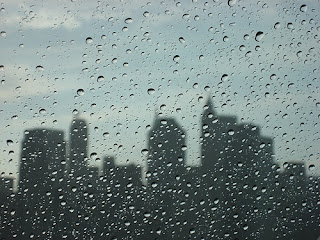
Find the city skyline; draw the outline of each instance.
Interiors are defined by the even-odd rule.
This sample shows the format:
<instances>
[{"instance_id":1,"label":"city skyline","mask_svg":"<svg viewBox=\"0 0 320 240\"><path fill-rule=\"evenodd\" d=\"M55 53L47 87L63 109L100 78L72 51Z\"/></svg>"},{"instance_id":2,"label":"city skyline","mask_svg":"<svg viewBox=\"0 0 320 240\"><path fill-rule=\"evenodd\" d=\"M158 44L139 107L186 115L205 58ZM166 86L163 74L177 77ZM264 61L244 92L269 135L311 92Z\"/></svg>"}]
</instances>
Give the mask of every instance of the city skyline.
<instances>
[{"instance_id":1,"label":"city skyline","mask_svg":"<svg viewBox=\"0 0 320 240\"><path fill-rule=\"evenodd\" d=\"M202 137L199 143L202 150L202 164L198 166L188 166L185 161L186 138L187 132L172 118L158 117L150 129L148 137L148 149L143 150L147 158L147 169L143 170L140 166L132 164L125 166L118 166L114 157L106 156L102 159L103 169L88 166L89 154L87 150L89 134L85 120L76 117L72 122L69 135L71 140L68 149L62 131L46 129L35 129L27 130L23 141L20 168L21 177L18 191L13 193L7 188L11 181L1 181L0 188L6 192L6 197L1 200L3 238L12 236L18 239L41 238L76 238L86 235L88 239L97 235L121 238L128 237L142 239L150 238L171 239L180 239L190 236L224 238L228 237L266 239L274 238L289 239L303 236L316 237L319 229L318 222L319 178L307 178L304 163L285 163L283 173L274 159L272 138L261 136L259 127L252 124L237 123L236 117L216 115L210 99L204 107L202 117ZM145 170L146 184L142 178Z\"/></svg>"}]
</instances>

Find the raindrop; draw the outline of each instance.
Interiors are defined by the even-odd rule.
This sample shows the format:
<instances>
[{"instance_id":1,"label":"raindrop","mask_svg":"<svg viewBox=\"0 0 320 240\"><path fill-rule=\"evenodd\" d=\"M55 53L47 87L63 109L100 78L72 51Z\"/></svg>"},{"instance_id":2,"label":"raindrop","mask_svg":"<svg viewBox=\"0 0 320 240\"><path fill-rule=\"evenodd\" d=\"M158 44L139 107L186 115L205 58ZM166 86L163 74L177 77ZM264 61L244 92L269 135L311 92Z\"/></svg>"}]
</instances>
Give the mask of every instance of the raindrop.
<instances>
[{"instance_id":1,"label":"raindrop","mask_svg":"<svg viewBox=\"0 0 320 240\"><path fill-rule=\"evenodd\" d=\"M141 152L142 155L147 155L148 154L148 150L146 149L142 149Z\"/></svg>"},{"instance_id":2,"label":"raindrop","mask_svg":"<svg viewBox=\"0 0 320 240\"><path fill-rule=\"evenodd\" d=\"M7 139L7 145L10 146L13 144L13 141L9 139L8 141Z\"/></svg>"},{"instance_id":3,"label":"raindrop","mask_svg":"<svg viewBox=\"0 0 320 240\"><path fill-rule=\"evenodd\" d=\"M258 42L260 42L264 36L264 33L260 31L256 33L255 40Z\"/></svg>"},{"instance_id":4,"label":"raindrop","mask_svg":"<svg viewBox=\"0 0 320 240\"><path fill-rule=\"evenodd\" d=\"M185 39L182 37L179 38L180 43L185 43Z\"/></svg>"},{"instance_id":5,"label":"raindrop","mask_svg":"<svg viewBox=\"0 0 320 240\"><path fill-rule=\"evenodd\" d=\"M180 60L180 56L179 55L175 55L173 58L173 61L178 62Z\"/></svg>"},{"instance_id":6,"label":"raindrop","mask_svg":"<svg viewBox=\"0 0 320 240\"><path fill-rule=\"evenodd\" d=\"M280 27L280 23L278 22L276 22L274 26L275 29L279 29Z\"/></svg>"},{"instance_id":7,"label":"raindrop","mask_svg":"<svg viewBox=\"0 0 320 240\"><path fill-rule=\"evenodd\" d=\"M97 158L97 154L98 153L94 152L90 154L90 158L93 160L95 160Z\"/></svg>"},{"instance_id":8,"label":"raindrop","mask_svg":"<svg viewBox=\"0 0 320 240\"><path fill-rule=\"evenodd\" d=\"M0 34L3 38L4 37L6 36L6 32L5 31L1 31Z\"/></svg>"},{"instance_id":9,"label":"raindrop","mask_svg":"<svg viewBox=\"0 0 320 240\"><path fill-rule=\"evenodd\" d=\"M234 130L230 129L228 132L229 135L234 135L235 131L234 133Z\"/></svg>"},{"instance_id":10,"label":"raindrop","mask_svg":"<svg viewBox=\"0 0 320 240\"><path fill-rule=\"evenodd\" d=\"M104 132L103 135L104 139L105 138L109 136L109 132Z\"/></svg>"},{"instance_id":11,"label":"raindrop","mask_svg":"<svg viewBox=\"0 0 320 240\"><path fill-rule=\"evenodd\" d=\"M184 14L182 17L185 19L189 18L190 16L190 14Z\"/></svg>"},{"instance_id":12,"label":"raindrop","mask_svg":"<svg viewBox=\"0 0 320 240\"><path fill-rule=\"evenodd\" d=\"M125 20L125 24L126 22L128 24L133 22L133 19L131 18L126 18Z\"/></svg>"},{"instance_id":13,"label":"raindrop","mask_svg":"<svg viewBox=\"0 0 320 240\"><path fill-rule=\"evenodd\" d=\"M237 3L237 0L228 0L228 4L231 8L232 7Z\"/></svg>"},{"instance_id":14,"label":"raindrop","mask_svg":"<svg viewBox=\"0 0 320 240\"><path fill-rule=\"evenodd\" d=\"M149 88L147 92L148 92L149 95L151 95L155 93L155 89L151 88Z\"/></svg>"},{"instance_id":15,"label":"raindrop","mask_svg":"<svg viewBox=\"0 0 320 240\"><path fill-rule=\"evenodd\" d=\"M101 82L104 81L104 76L100 76L97 78L97 82Z\"/></svg>"},{"instance_id":16,"label":"raindrop","mask_svg":"<svg viewBox=\"0 0 320 240\"><path fill-rule=\"evenodd\" d=\"M315 166L316 165L312 164L310 165L309 166L309 170L311 171L315 170Z\"/></svg>"},{"instance_id":17,"label":"raindrop","mask_svg":"<svg viewBox=\"0 0 320 240\"><path fill-rule=\"evenodd\" d=\"M146 17L150 16L150 13L147 11L146 10L143 14L144 17Z\"/></svg>"},{"instance_id":18,"label":"raindrop","mask_svg":"<svg viewBox=\"0 0 320 240\"><path fill-rule=\"evenodd\" d=\"M229 37L228 36L224 36L223 39L224 43L225 42L229 41Z\"/></svg>"},{"instance_id":19,"label":"raindrop","mask_svg":"<svg viewBox=\"0 0 320 240\"><path fill-rule=\"evenodd\" d=\"M39 113L42 114L46 114L46 109L43 108L39 110Z\"/></svg>"},{"instance_id":20,"label":"raindrop","mask_svg":"<svg viewBox=\"0 0 320 240\"><path fill-rule=\"evenodd\" d=\"M287 26L288 29L293 29L293 24L292 23L288 23Z\"/></svg>"},{"instance_id":21,"label":"raindrop","mask_svg":"<svg viewBox=\"0 0 320 240\"><path fill-rule=\"evenodd\" d=\"M307 7L304 3L302 6L301 4L300 11L302 12L306 12L307 11Z\"/></svg>"},{"instance_id":22,"label":"raindrop","mask_svg":"<svg viewBox=\"0 0 320 240\"><path fill-rule=\"evenodd\" d=\"M80 96L84 95L84 90L82 89L78 89L77 92L78 95Z\"/></svg>"},{"instance_id":23,"label":"raindrop","mask_svg":"<svg viewBox=\"0 0 320 240\"><path fill-rule=\"evenodd\" d=\"M44 71L44 67L40 65L39 64L36 68L36 70L40 71Z\"/></svg>"},{"instance_id":24,"label":"raindrop","mask_svg":"<svg viewBox=\"0 0 320 240\"><path fill-rule=\"evenodd\" d=\"M248 225L244 225L243 228L244 230L248 230Z\"/></svg>"},{"instance_id":25,"label":"raindrop","mask_svg":"<svg viewBox=\"0 0 320 240\"><path fill-rule=\"evenodd\" d=\"M89 37L87 38L86 39L86 43L91 44L93 41L94 40L90 37Z\"/></svg>"},{"instance_id":26,"label":"raindrop","mask_svg":"<svg viewBox=\"0 0 320 240\"><path fill-rule=\"evenodd\" d=\"M223 74L221 78L222 81L224 82L228 80L228 75L227 74Z\"/></svg>"}]
</instances>

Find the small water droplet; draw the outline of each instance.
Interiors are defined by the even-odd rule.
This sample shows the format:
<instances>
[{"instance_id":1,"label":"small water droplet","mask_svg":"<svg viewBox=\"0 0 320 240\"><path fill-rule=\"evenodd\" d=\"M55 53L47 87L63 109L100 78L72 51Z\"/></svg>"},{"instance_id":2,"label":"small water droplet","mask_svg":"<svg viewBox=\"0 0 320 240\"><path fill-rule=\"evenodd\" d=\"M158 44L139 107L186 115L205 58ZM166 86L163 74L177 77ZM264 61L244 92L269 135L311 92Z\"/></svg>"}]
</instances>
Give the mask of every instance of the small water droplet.
<instances>
[{"instance_id":1,"label":"small water droplet","mask_svg":"<svg viewBox=\"0 0 320 240\"><path fill-rule=\"evenodd\" d=\"M224 82L228 80L228 74L223 74L221 78L222 81Z\"/></svg>"},{"instance_id":2,"label":"small water droplet","mask_svg":"<svg viewBox=\"0 0 320 240\"><path fill-rule=\"evenodd\" d=\"M39 110L39 113L42 114L46 114L46 109L43 108Z\"/></svg>"},{"instance_id":3,"label":"small water droplet","mask_svg":"<svg viewBox=\"0 0 320 240\"><path fill-rule=\"evenodd\" d=\"M144 17L146 17L150 16L150 13L147 11L146 10L143 14Z\"/></svg>"},{"instance_id":4,"label":"small water droplet","mask_svg":"<svg viewBox=\"0 0 320 240\"><path fill-rule=\"evenodd\" d=\"M36 70L40 71L44 71L44 67L40 65L39 64L36 68Z\"/></svg>"},{"instance_id":5,"label":"small water droplet","mask_svg":"<svg viewBox=\"0 0 320 240\"><path fill-rule=\"evenodd\" d=\"M228 4L231 8L232 7L237 3L237 0L228 0Z\"/></svg>"},{"instance_id":6,"label":"small water droplet","mask_svg":"<svg viewBox=\"0 0 320 240\"><path fill-rule=\"evenodd\" d=\"M309 170L311 171L315 170L315 166L316 165L312 164L310 165L309 166Z\"/></svg>"},{"instance_id":7,"label":"small water droplet","mask_svg":"<svg viewBox=\"0 0 320 240\"><path fill-rule=\"evenodd\" d=\"M280 22L276 22L274 26L275 29L279 29L280 27Z\"/></svg>"},{"instance_id":8,"label":"small water droplet","mask_svg":"<svg viewBox=\"0 0 320 240\"><path fill-rule=\"evenodd\" d=\"M151 88L149 88L147 92L148 92L149 95L151 95L155 93L155 89Z\"/></svg>"},{"instance_id":9,"label":"small water droplet","mask_svg":"<svg viewBox=\"0 0 320 240\"><path fill-rule=\"evenodd\" d=\"M86 37L86 42L87 44L91 44L93 41L94 40L90 37L88 37L87 39Z\"/></svg>"},{"instance_id":10,"label":"small water droplet","mask_svg":"<svg viewBox=\"0 0 320 240\"><path fill-rule=\"evenodd\" d=\"M234 135L235 131L234 133L234 130L230 129L228 132L229 135Z\"/></svg>"},{"instance_id":11,"label":"small water droplet","mask_svg":"<svg viewBox=\"0 0 320 240\"><path fill-rule=\"evenodd\" d=\"M4 37L6 36L6 32L5 31L1 31L0 34L3 38Z\"/></svg>"},{"instance_id":12,"label":"small water droplet","mask_svg":"<svg viewBox=\"0 0 320 240\"><path fill-rule=\"evenodd\" d=\"M260 31L256 33L255 40L258 42L260 42L264 36L264 33Z\"/></svg>"},{"instance_id":13,"label":"small water droplet","mask_svg":"<svg viewBox=\"0 0 320 240\"><path fill-rule=\"evenodd\" d=\"M78 95L80 96L84 95L84 90L82 89L78 89L77 92Z\"/></svg>"},{"instance_id":14,"label":"small water droplet","mask_svg":"<svg viewBox=\"0 0 320 240\"><path fill-rule=\"evenodd\" d=\"M9 139L8 141L7 139L7 145L10 146L13 144L13 141Z\"/></svg>"},{"instance_id":15,"label":"small water droplet","mask_svg":"<svg viewBox=\"0 0 320 240\"><path fill-rule=\"evenodd\" d=\"M100 76L97 78L97 82L101 82L104 81L104 76Z\"/></svg>"},{"instance_id":16,"label":"small water droplet","mask_svg":"<svg viewBox=\"0 0 320 240\"><path fill-rule=\"evenodd\" d=\"M104 139L105 138L109 136L109 132L104 132L103 135Z\"/></svg>"},{"instance_id":17,"label":"small water droplet","mask_svg":"<svg viewBox=\"0 0 320 240\"><path fill-rule=\"evenodd\" d=\"M178 62L180 60L180 56L179 55L175 55L173 58L173 61Z\"/></svg>"},{"instance_id":18,"label":"small water droplet","mask_svg":"<svg viewBox=\"0 0 320 240\"><path fill-rule=\"evenodd\" d=\"M126 18L125 20L125 24L126 22L128 24L133 22L133 19L131 18Z\"/></svg>"},{"instance_id":19,"label":"small water droplet","mask_svg":"<svg viewBox=\"0 0 320 240\"><path fill-rule=\"evenodd\" d=\"M182 37L179 38L180 43L185 43L185 39Z\"/></svg>"},{"instance_id":20,"label":"small water droplet","mask_svg":"<svg viewBox=\"0 0 320 240\"><path fill-rule=\"evenodd\" d=\"M306 12L307 11L307 7L304 3L302 6L301 4L300 11L302 12Z\"/></svg>"},{"instance_id":21,"label":"small water droplet","mask_svg":"<svg viewBox=\"0 0 320 240\"><path fill-rule=\"evenodd\" d=\"M94 152L90 154L90 158L93 160L95 160L97 158L97 154L98 153Z\"/></svg>"},{"instance_id":22,"label":"small water droplet","mask_svg":"<svg viewBox=\"0 0 320 240\"><path fill-rule=\"evenodd\" d=\"M147 155L148 153L148 149L142 149L141 152L142 155Z\"/></svg>"}]
</instances>

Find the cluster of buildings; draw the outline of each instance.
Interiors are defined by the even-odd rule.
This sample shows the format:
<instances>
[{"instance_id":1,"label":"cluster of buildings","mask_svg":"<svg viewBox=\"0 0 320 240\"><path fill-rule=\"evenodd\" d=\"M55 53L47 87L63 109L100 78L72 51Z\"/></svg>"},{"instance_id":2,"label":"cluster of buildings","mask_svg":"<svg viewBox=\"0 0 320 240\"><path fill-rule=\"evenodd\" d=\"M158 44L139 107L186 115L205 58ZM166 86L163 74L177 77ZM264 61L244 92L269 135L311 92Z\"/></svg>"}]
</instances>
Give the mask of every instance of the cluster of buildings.
<instances>
[{"instance_id":1,"label":"cluster of buildings","mask_svg":"<svg viewBox=\"0 0 320 240\"><path fill-rule=\"evenodd\" d=\"M303 239L315 239L320 235L319 184L318 178L307 177L303 163L284 163L284 172L273 160L273 149L272 138L261 136L259 127L249 124L238 124L234 116L220 116L215 113L212 103L208 100L201 117L201 137L198 143L201 150L201 165L192 167L185 163L186 133L173 118L156 119L148 136L148 143L146 183L142 180L142 168L135 165L117 166L113 157L104 157L102 173L97 167L88 167L88 131L86 121L77 117L72 122L68 147L65 139L64 132L50 129L33 129L26 131L22 145L18 192L12 192L12 179L0 178L0 239Z\"/></svg>"}]
</instances>

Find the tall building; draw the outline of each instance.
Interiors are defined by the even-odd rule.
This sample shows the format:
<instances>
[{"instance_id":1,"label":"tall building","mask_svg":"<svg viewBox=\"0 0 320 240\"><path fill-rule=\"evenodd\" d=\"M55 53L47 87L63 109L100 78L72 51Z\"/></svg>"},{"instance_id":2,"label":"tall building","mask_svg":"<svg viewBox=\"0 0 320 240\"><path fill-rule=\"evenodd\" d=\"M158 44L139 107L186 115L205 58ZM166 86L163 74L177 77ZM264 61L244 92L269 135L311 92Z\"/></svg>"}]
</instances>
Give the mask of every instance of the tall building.
<instances>
[{"instance_id":1,"label":"tall building","mask_svg":"<svg viewBox=\"0 0 320 240\"><path fill-rule=\"evenodd\" d=\"M85 120L78 118L74 118L72 122L70 133L70 141L69 164L70 172L73 178L80 178L86 176L88 172L87 159L88 161L88 132L87 125L85 121Z\"/></svg>"},{"instance_id":2,"label":"tall building","mask_svg":"<svg viewBox=\"0 0 320 240\"><path fill-rule=\"evenodd\" d=\"M149 134L148 142L149 148L148 171L150 173L150 177L148 179L148 185L157 185L164 186L169 185L174 182L176 178L179 174L184 172L185 166L185 134L181 127L179 126L173 118L167 118L165 119L156 119L154 125Z\"/></svg>"},{"instance_id":3,"label":"tall building","mask_svg":"<svg viewBox=\"0 0 320 240\"><path fill-rule=\"evenodd\" d=\"M58 190L64 175L66 159L66 145L64 140L64 136L62 131L51 130L47 129L34 129L25 132L25 136L22 145L22 150L19 177L19 202L20 206L18 210L22 220L20 224L21 228L21 233L28 238L51 238L57 218L56 213L59 203L58 194Z\"/></svg>"}]
</instances>

